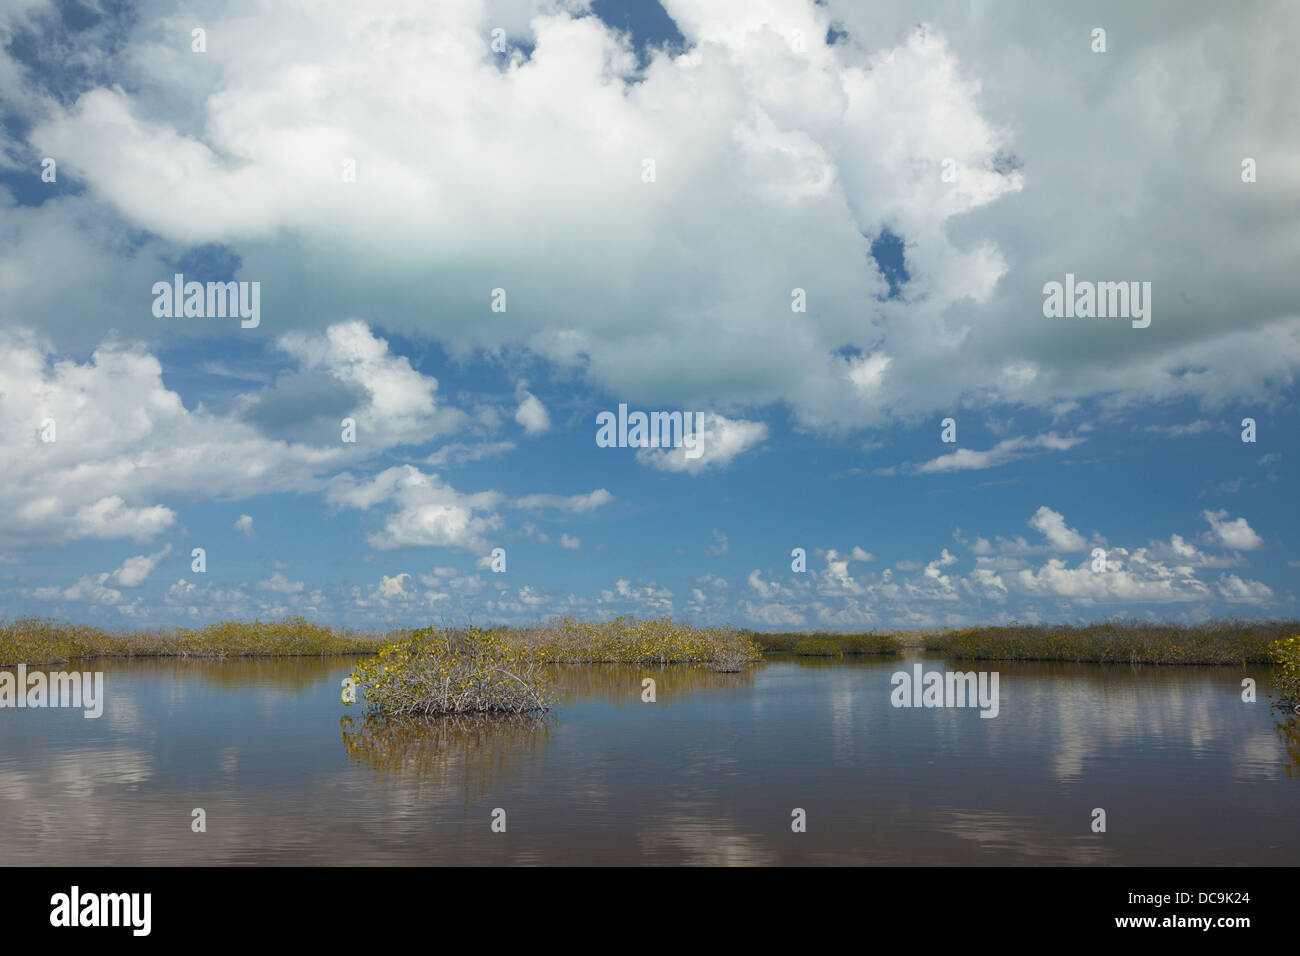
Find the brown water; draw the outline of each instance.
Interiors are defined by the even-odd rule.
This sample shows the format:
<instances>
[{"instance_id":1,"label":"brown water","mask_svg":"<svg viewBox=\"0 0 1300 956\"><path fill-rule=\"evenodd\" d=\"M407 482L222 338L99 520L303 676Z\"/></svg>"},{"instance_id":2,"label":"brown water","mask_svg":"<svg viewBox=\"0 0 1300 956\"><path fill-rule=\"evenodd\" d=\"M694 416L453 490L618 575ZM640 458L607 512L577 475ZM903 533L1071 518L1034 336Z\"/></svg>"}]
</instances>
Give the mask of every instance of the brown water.
<instances>
[{"instance_id":1,"label":"brown water","mask_svg":"<svg viewBox=\"0 0 1300 956\"><path fill-rule=\"evenodd\" d=\"M1243 864L1293 864L1300 860L1300 720L1285 721L1266 703L1267 675L1258 669L1016 664L968 665L999 672L1000 712L982 720L977 709L891 707L891 675L914 663L900 660L830 663L777 660L738 676L685 667L590 666L559 668L562 702L548 721L370 722L337 699L350 659L310 660L101 662L108 700L100 720L69 710L0 710L0 864ZM1242 676L1259 681L1260 703L1241 701ZM642 680L656 678L658 702L641 702ZM1107 813L1107 833L1091 832L1094 807ZM793 809L806 810L807 832L791 832ZM206 833L191 832L193 808L206 811ZM490 829L495 808L505 810L506 833Z\"/></svg>"}]
</instances>

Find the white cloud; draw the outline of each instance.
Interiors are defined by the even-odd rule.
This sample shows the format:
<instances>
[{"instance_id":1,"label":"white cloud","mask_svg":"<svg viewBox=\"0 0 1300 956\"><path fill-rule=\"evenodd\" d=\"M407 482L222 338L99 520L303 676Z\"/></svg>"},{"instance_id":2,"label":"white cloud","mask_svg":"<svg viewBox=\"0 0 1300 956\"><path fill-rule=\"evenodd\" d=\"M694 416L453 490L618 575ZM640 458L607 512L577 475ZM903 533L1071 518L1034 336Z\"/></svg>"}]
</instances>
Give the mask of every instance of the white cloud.
<instances>
[{"instance_id":1,"label":"white cloud","mask_svg":"<svg viewBox=\"0 0 1300 956\"><path fill-rule=\"evenodd\" d=\"M826 555L827 567L823 575L826 588L820 592L829 595L862 594L866 589L857 582L849 572L849 564L852 558L843 556L834 550L828 550Z\"/></svg>"},{"instance_id":2,"label":"white cloud","mask_svg":"<svg viewBox=\"0 0 1300 956\"><path fill-rule=\"evenodd\" d=\"M963 296L983 297L1002 267L990 246L963 250L944 238L942 222L1019 188L1019 173L986 170L1002 139L979 115L975 84L961 76L942 41L922 34L877 57L854 57L820 43L830 18L810 3L778 12L733 9L734 28L714 34L689 6L673 5L694 49L676 60L662 56L630 87L636 57L594 17L572 20L549 11L532 21L530 62L506 69L484 44L483 12L476 2L405 8L399 29L388 17L350 7L320 5L309 24L287 9L208 21L225 44L202 81L187 82L151 23L136 29L123 88L91 90L70 108L52 108L31 137L130 223L173 241L239 243L245 276L277 275L264 307L282 322L313 322L295 300L358 313L382 296L395 321L472 348L519 340L560 363L588 355L593 378L645 396L730 376L750 398L817 389L844 340L869 340L848 319L885 286L873 269L861 269L871 234L899 210L880 182L901 183L911 209L926 209L931 227L908 238L929 257L934 286L923 300L941 306ZM532 235L549 233L547 267L515 265L510 309L527 308L528 325L458 320L480 306L503 260L526 264ZM769 276L791 270L817 297L816 319L795 330L765 303ZM873 148L891 139L957 151L968 174L955 186L918 174L913 159ZM872 406L874 365L844 369L853 408ZM654 336L619 319L633 310L663 317ZM310 36L289 67L274 36ZM651 189L639 179L641 158L653 151L660 173ZM336 157L355 157L359 181L342 186ZM734 335L739 316L762 323L761 335ZM688 241L658 247L642 238L672 231ZM790 50L793 23L810 39L806 53ZM176 126L167 107L180 102L195 121ZM483 164L484 155L530 156L528 163ZM440 312L427 313L428 286L439 287ZM794 251L773 240L797 231L803 239ZM677 343L688 328L699 346L683 354ZM787 356L764 355L762 342L779 340ZM171 183L166 202L157 201L157 182ZM906 111L883 104L906 97Z\"/></svg>"},{"instance_id":3,"label":"white cloud","mask_svg":"<svg viewBox=\"0 0 1300 956\"><path fill-rule=\"evenodd\" d=\"M556 4L397 1L376 9L334 1L207 13L222 53L196 59L172 41L175 20L150 0L105 48L46 32L53 10L25 1L5 24L82 65L56 97L0 47L0 100L17 119L0 138L0 168L30 170L32 156L55 155L70 191L29 207L0 190L0 422L0 547L56 547L80 539L151 541L173 527L188 501L331 489L344 507L386 507L376 547L431 544L478 549L500 525L501 494L466 495L417 469L327 481L386 450L473 428L476 440L511 414L508 406L459 411L355 315L374 316L395 334L436 340L455 361L475 353L546 360L619 396L657 407L788 408L797 425L843 431L1002 402L1070 415L1085 397L1104 396L1109 410L1190 395L1207 407L1291 387L1300 364L1300 326L1293 286L1300 236L1280 210L1300 202L1300 127L1280 122L1300 70L1285 46L1250 42L1300 29L1296 5L1268 0L1241 9L1189 3L1176 30L1149 30L1149 13L1119 4L1107 13L1112 36L1142 36L1141 57L1114 56L1084 84L1069 63L1093 63L1072 11L1031 1L1000 4L713 3L667 0L687 47L638 71L635 54L595 18L570 19ZM196 243L228 248L239 278L264 282L264 327L293 365L282 376L242 375L270 386L215 406L182 401L148 342L186 343L199 324L152 320L147 289ZM1215 510L1197 543L1176 536L1123 560L1127 576L1103 585L1009 563L1047 548L999 539L999 561L962 578L932 561L917 581L856 569L847 608L912 588L911 599L945 601L949 589L1016 590L1023 569L1040 595L1057 579L1093 600L1260 592L1232 574L1207 587L1195 571L1245 561L1200 550L1257 551L1264 541L1245 520ZM1038 289L1070 270L1085 278L1153 280L1156 318L1148 331L1042 320ZM637 453L650 467L693 474L724 466L768 437L764 423L720 418L722 440L694 462L679 450ZM1083 442L1078 433L1009 439L988 450L959 449L909 469L932 474L987 468ZM886 225L902 239L910 279L893 298L868 252ZM427 457L430 468L486 457L508 443L452 443ZM485 47L485 25L499 21L534 48L500 58ZM591 510L591 496L525 495L515 506ZM1083 537L1049 509L1048 547L1072 551ZM1261 182L1240 183L1235 143L1260 155ZM56 593L94 594L128 572L126 565ZM47 416L58 421L58 442L41 443L32 432ZM487 292L508 287L510 312L490 313ZM339 443L339 418L357 419L360 442ZM522 397L515 418L527 430L543 421ZM339 182L341 156L357 158L358 182ZM808 291L809 312L789 312L791 287ZM821 41L832 22L850 34L832 47ZM1212 411L1168 435L1205 431ZM657 182L640 180L644 156L656 158ZM230 386L233 359L207 366ZM979 537L971 553L992 559L992 545ZM939 176L945 158L956 162L955 183ZM1195 207L1151 197L1198 195Z\"/></svg>"},{"instance_id":4,"label":"white cloud","mask_svg":"<svg viewBox=\"0 0 1300 956\"><path fill-rule=\"evenodd\" d=\"M577 550L581 548L581 542L579 538L571 536L566 533L562 533L559 544L563 548Z\"/></svg>"},{"instance_id":5,"label":"white cloud","mask_svg":"<svg viewBox=\"0 0 1300 956\"><path fill-rule=\"evenodd\" d=\"M516 448L515 443L506 441L475 444L455 443L444 446L425 458L424 463L434 467L443 467L447 465L457 465L499 456Z\"/></svg>"},{"instance_id":6,"label":"white cloud","mask_svg":"<svg viewBox=\"0 0 1300 956\"><path fill-rule=\"evenodd\" d=\"M603 589L597 603L603 605L616 604L636 609L641 612L659 615L671 614L673 610L673 592L652 582L644 584L633 584L629 579L618 579L613 589Z\"/></svg>"},{"instance_id":7,"label":"white cloud","mask_svg":"<svg viewBox=\"0 0 1300 956\"><path fill-rule=\"evenodd\" d=\"M937 473L984 469L999 466L1024 457L1038 450L1065 451L1081 443L1086 439L1078 437L1063 437L1050 433L1030 438L1015 438L1003 440L990 449L983 451L962 448L915 466L914 470L919 473Z\"/></svg>"},{"instance_id":8,"label":"white cloud","mask_svg":"<svg viewBox=\"0 0 1300 956\"><path fill-rule=\"evenodd\" d=\"M1074 552L1085 550L1087 546L1087 540L1075 530L1066 525L1063 515L1045 506L1041 506L1027 523L1046 537L1050 546L1059 551Z\"/></svg>"},{"instance_id":9,"label":"white cloud","mask_svg":"<svg viewBox=\"0 0 1300 956\"><path fill-rule=\"evenodd\" d=\"M777 603L767 603L757 604L747 601L740 604L740 609L747 619L761 626L775 628L794 628L803 626L806 620L804 612L790 605Z\"/></svg>"},{"instance_id":10,"label":"white cloud","mask_svg":"<svg viewBox=\"0 0 1300 956\"><path fill-rule=\"evenodd\" d=\"M255 538L254 521L252 517L246 514L241 514L232 526L234 530L249 538Z\"/></svg>"},{"instance_id":11,"label":"white cloud","mask_svg":"<svg viewBox=\"0 0 1300 956\"><path fill-rule=\"evenodd\" d=\"M1224 510L1213 511L1207 510L1203 514L1204 519L1211 525L1212 533L1222 545L1240 551L1256 550L1263 545L1263 540L1250 526L1244 517L1228 520L1228 512Z\"/></svg>"},{"instance_id":12,"label":"white cloud","mask_svg":"<svg viewBox=\"0 0 1300 956\"><path fill-rule=\"evenodd\" d=\"M549 598L532 586L525 586L517 590L516 595L519 601L523 604L530 607L536 607L547 602Z\"/></svg>"},{"instance_id":13,"label":"white cloud","mask_svg":"<svg viewBox=\"0 0 1300 956\"><path fill-rule=\"evenodd\" d=\"M380 595L385 598L406 597L405 584L412 576L408 573L400 573L393 576L382 576L379 588Z\"/></svg>"},{"instance_id":14,"label":"white cloud","mask_svg":"<svg viewBox=\"0 0 1300 956\"><path fill-rule=\"evenodd\" d=\"M177 393L164 386L161 362L140 347L109 343L95 350L87 363L53 359L48 342L0 331L0 420L33 423L31 428L9 428L0 433L0 456L11 464L0 473L0 544L52 546L83 538L149 540L176 523L175 511L158 499L239 498L282 491L302 492L323 488L323 475L345 462L381 452L396 443L428 438L459 420L460 413L437 408L432 397L436 382L411 370L405 358L397 358L360 323L343 323L324 332L287 336L287 350L304 368L347 382L361 398L354 411L364 442L341 444L337 419L331 419L319 445L268 437L255 422L276 400L279 387L242 397L235 412L223 415L201 406L189 411ZM52 419L55 441L42 441L39 424Z\"/></svg>"},{"instance_id":15,"label":"white cloud","mask_svg":"<svg viewBox=\"0 0 1300 956\"><path fill-rule=\"evenodd\" d=\"M1240 554L1213 554L1202 550L1179 534L1173 534L1167 543L1153 541L1149 549L1152 554L1180 565L1199 568L1224 568L1245 564L1245 560ZM1219 541L1212 541L1214 545Z\"/></svg>"},{"instance_id":16,"label":"white cloud","mask_svg":"<svg viewBox=\"0 0 1300 956\"><path fill-rule=\"evenodd\" d=\"M663 449L639 448L636 456L638 461L663 471L688 473L696 476L711 467L724 468L738 456L768 438L768 426L761 422L729 419L717 413L702 413L703 427L697 438L699 444L696 458L685 446Z\"/></svg>"},{"instance_id":17,"label":"white cloud","mask_svg":"<svg viewBox=\"0 0 1300 956\"><path fill-rule=\"evenodd\" d=\"M502 528L503 520L494 510L503 500L497 491L461 494L434 475L425 474L415 467L407 465L389 468L370 480L358 480L347 474L338 476L330 482L328 498L334 504L366 510L391 501L397 509L385 519L383 530L369 535L368 540L373 548L385 550L407 547L443 547L479 552L487 546L484 535Z\"/></svg>"},{"instance_id":18,"label":"white cloud","mask_svg":"<svg viewBox=\"0 0 1300 956\"><path fill-rule=\"evenodd\" d=\"M614 496L603 487L589 493L570 496L563 496L552 494L533 494L520 497L513 502L514 507L525 509L555 509L573 513L580 513L594 510L615 500Z\"/></svg>"},{"instance_id":19,"label":"white cloud","mask_svg":"<svg viewBox=\"0 0 1300 956\"><path fill-rule=\"evenodd\" d=\"M35 589L32 593L35 598L48 601L63 600L109 606L118 605L122 600L121 591L105 586L110 576L107 572L96 575L82 576L75 584L65 589L54 587L43 587Z\"/></svg>"},{"instance_id":20,"label":"white cloud","mask_svg":"<svg viewBox=\"0 0 1300 956\"><path fill-rule=\"evenodd\" d=\"M1179 534L1173 534L1170 540L1170 548L1174 555L1182 559L1194 561L1201 559L1201 552L1192 544L1186 541Z\"/></svg>"},{"instance_id":21,"label":"white cloud","mask_svg":"<svg viewBox=\"0 0 1300 956\"><path fill-rule=\"evenodd\" d=\"M1199 419L1190 423L1166 426L1156 425L1148 425L1146 431L1159 434L1169 437L1181 437L1199 434L1212 430L1213 424L1207 420Z\"/></svg>"},{"instance_id":22,"label":"white cloud","mask_svg":"<svg viewBox=\"0 0 1300 956\"><path fill-rule=\"evenodd\" d=\"M140 555L127 558L120 567L109 575L107 580L117 586L127 588L135 588L141 586L153 571L161 559L171 553L172 547L169 545L159 551L148 555Z\"/></svg>"},{"instance_id":23,"label":"white cloud","mask_svg":"<svg viewBox=\"0 0 1300 956\"><path fill-rule=\"evenodd\" d=\"M520 403L515 414L515 421L522 426L529 435L541 434L549 429L551 424L548 412L542 402L529 392L522 391Z\"/></svg>"},{"instance_id":24,"label":"white cloud","mask_svg":"<svg viewBox=\"0 0 1300 956\"><path fill-rule=\"evenodd\" d=\"M284 595L293 595L300 594L305 590L306 586L304 582L290 581L281 571L275 571L269 579L260 583L258 587L262 590Z\"/></svg>"},{"instance_id":25,"label":"white cloud","mask_svg":"<svg viewBox=\"0 0 1300 956\"><path fill-rule=\"evenodd\" d=\"M1204 600L1210 593L1208 586L1196 578L1191 568L1172 568L1148 559L1139 551L1129 555L1122 549L1111 549L1108 553L1108 570L1103 573L1093 571L1089 561L1072 568L1059 558L1052 558L1036 571L1031 569L1021 570L1015 577L1016 584L1028 594L1076 601L1084 604L1141 602L1146 603L1188 602Z\"/></svg>"},{"instance_id":26,"label":"white cloud","mask_svg":"<svg viewBox=\"0 0 1300 956\"><path fill-rule=\"evenodd\" d=\"M1273 600L1273 591L1261 582L1244 580L1233 573L1221 577L1218 583L1218 590L1225 600L1236 603L1267 604Z\"/></svg>"},{"instance_id":27,"label":"white cloud","mask_svg":"<svg viewBox=\"0 0 1300 956\"><path fill-rule=\"evenodd\" d=\"M747 580L749 585L764 598L768 598L773 597L781 593L781 585L775 582L766 582L762 580L760 571L757 568L750 573Z\"/></svg>"},{"instance_id":28,"label":"white cloud","mask_svg":"<svg viewBox=\"0 0 1300 956\"><path fill-rule=\"evenodd\" d=\"M278 338L278 346L295 359L303 372L325 374L364 397L364 403L347 410L347 416L356 419L358 431L369 442L374 442L385 448L400 444L420 443L463 426L469 417L459 410L440 406L436 399L438 380L415 371L406 357L392 354L386 340L377 337L363 321L353 319L331 325L322 332L291 331ZM338 422L330 422L335 431L332 437L337 438Z\"/></svg>"},{"instance_id":29,"label":"white cloud","mask_svg":"<svg viewBox=\"0 0 1300 956\"><path fill-rule=\"evenodd\" d=\"M1275 121L1300 76L1285 54L1250 41L1300 27L1294 4L1264 1L1243 12L1194 3L1174 30L1152 31L1141 9L1109 11L1111 36L1143 36L1142 57L1110 58L1089 84L1061 64L1083 56L1073 12L1027 1L978 6L923 0L909 6L796 0L780 4L667 3L688 47L640 69L623 39L593 16L571 18L558 5L399 2L379 10L336 1L209 12L204 22L222 52L197 59L172 42L169 17L142 15L121 29L110 76L76 99L44 96L7 54L0 61L6 98L33 130L10 154L60 156L60 173L87 189L33 209L6 207L0 292L8 324L50 322L68 336L86 314L133 335L157 335L138 299L174 244L229 243L240 252L240 279L266 279L265 322L289 330L381 310L397 332L434 336L457 352L521 345L633 398L673 406L707 397L732 403L788 401L800 423L836 429L880 424L977 399L1059 408L1084 395L1209 399L1264 394L1289 380L1300 363L1300 324L1289 285L1300 237L1270 213L1300 196L1285 160L1300 148L1300 131ZM1159 335L1101 336L1094 324L1043 322L1039 288L1069 270L1086 277L1153 280ZM1188 158L1186 139L1260 144L1260 203L1245 201L1233 162L1209 148ZM909 282L894 299L868 252L886 224L904 239ZM506 10L532 48L527 59L493 54L484 35ZM1195 209L1149 201L1165 192L1204 196ZM508 287L509 312L489 313L486 290ZM150 233L129 258L119 252L125 228ZM788 290L806 288L810 310L791 317ZM340 182L340 157L356 159L357 182ZM656 159L656 182L641 182L641 159ZM850 34L834 46L823 41L832 22ZM1121 189L1102 170L1129 169ZM1166 253L1168 236L1182 236L1177 256ZM956 181L940 176L951 158Z\"/></svg>"},{"instance_id":30,"label":"white cloud","mask_svg":"<svg viewBox=\"0 0 1300 956\"><path fill-rule=\"evenodd\" d=\"M143 541L151 539L174 523L175 515L171 509L160 505L141 507L129 507L119 495L110 495L78 507L64 530L69 538L87 538L110 539L129 537L137 541ZM52 511L62 503L50 495L44 495L23 509L19 517L43 519L47 517L56 518Z\"/></svg>"}]
</instances>

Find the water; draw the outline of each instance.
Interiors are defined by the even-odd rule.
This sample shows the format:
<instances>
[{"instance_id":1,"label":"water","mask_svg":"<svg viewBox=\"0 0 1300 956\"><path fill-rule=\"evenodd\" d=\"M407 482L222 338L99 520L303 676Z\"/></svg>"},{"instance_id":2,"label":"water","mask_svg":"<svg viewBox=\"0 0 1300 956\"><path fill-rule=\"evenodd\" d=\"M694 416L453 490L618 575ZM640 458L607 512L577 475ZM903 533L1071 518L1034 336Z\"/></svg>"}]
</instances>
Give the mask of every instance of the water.
<instances>
[{"instance_id":1,"label":"water","mask_svg":"<svg viewBox=\"0 0 1300 956\"><path fill-rule=\"evenodd\" d=\"M1300 729L1268 708L1261 669L1019 664L971 665L1000 672L1000 714L983 720L976 709L896 709L890 705L891 673L912 668L912 661L770 662L744 675L722 675L700 668L602 665L558 668L563 702L547 722L370 722L337 700L352 659L102 662L108 703L98 721L67 710L0 710L0 864L1025 864L1290 865L1300 858ZM1259 681L1260 703L1241 701L1242 676ZM640 701L644 676L657 679L657 703ZM791 832L792 809L806 810L807 832ZM1091 832L1092 810L1107 813L1107 833ZM206 811L206 833L190 830L194 808ZM506 833L489 828L495 808L506 810Z\"/></svg>"}]
</instances>

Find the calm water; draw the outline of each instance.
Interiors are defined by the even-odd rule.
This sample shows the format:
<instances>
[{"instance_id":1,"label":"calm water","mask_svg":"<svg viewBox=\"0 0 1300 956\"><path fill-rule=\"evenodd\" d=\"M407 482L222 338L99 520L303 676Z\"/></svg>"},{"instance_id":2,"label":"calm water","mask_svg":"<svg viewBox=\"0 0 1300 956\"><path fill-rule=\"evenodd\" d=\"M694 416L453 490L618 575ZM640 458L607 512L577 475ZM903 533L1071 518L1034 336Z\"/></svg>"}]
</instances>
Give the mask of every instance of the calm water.
<instances>
[{"instance_id":1,"label":"calm water","mask_svg":"<svg viewBox=\"0 0 1300 956\"><path fill-rule=\"evenodd\" d=\"M1269 710L1265 674L1240 669L984 664L1000 673L1000 715L983 720L976 709L896 709L890 705L890 674L912 668L912 660L834 664L773 661L745 675L718 675L702 669L607 666L560 668L563 703L542 725L477 721L375 724L337 701L350 659L286 661L102 663L108 703L100 720L61 710L0 710L0 863L7 864L1172 864L1294 864L1300 860L1300 730ZM1260 703L1240 700L1242 676L1259 680ZM658 680L658 702L640 702L643 676ZM1107 810L1107 833L1089 830L1094 807ZM791 833L791 810L807 811L807 833ZM206 810L207 832L191 833L191 810ZM490 831L493 808L506 810L507 832Z\"/></svg>"}]
</instances>

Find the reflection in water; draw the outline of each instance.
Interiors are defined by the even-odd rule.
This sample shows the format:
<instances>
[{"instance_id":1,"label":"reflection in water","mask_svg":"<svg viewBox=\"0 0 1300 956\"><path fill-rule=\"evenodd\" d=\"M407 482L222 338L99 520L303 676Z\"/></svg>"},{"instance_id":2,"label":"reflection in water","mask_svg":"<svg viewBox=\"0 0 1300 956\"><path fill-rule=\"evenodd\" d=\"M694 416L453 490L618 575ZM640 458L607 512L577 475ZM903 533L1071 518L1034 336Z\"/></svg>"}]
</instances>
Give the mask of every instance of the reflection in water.
<instances>
[{"instance_id":1,"label":"reflection in water","mask_svg":"<svg viewBox=\"0 0 1300 956\"><path fill-rule=\"evenodd\" d=\"M555 667L559 706L548 719L474 717L388 720L357 715L339 703L340 684L355 658L278 660L147 660L103 662L107 702L102 720L54 710L0 712L0 864L407 864L414 863L671 864L1288 864L1300 853L1300 719L1240 700L1240 669L1042 664L931 665L1000 671L1001 709L995 720L964 709L894 709L890 673L912 661L778 659L733 675L698 667L613 665ZM1091 834L1090 810L1106 807L1111 832ZM498 806L509 813L509 832L492 834L489 814ZM791 808L807 809L808 832L791 833ZM208 832L191 832L191 809L206 809ZM656 680L656 702L642 702L642 679Z\"/></svg>"},{"instance_id":2,"label":"reflection in water","mask_svg":"<svg viewBox=\"0 0 1300 956\"><path fill-rule=\"evenodd\" d=\"M1275 732L1285 751L1286 756L1282 763L1283 774L1289 779L1296 780L1300 779L1300 717L1290 716L1275 724Z\"/></svg>"},{"instance_id":3,"label":"reflection in water","mask_svg":"<svg viewBox=\"0 0 1300 956\"><path fill-rule=\"evenodd\" d=\"M972 842L983 853L1010 853L1023 862L1056 862L1067 865L1103 865L1115 862L1115 853L1101 841L1082 833L1064 840L1045 830L1031 819L994 811L970 811L950 807L942 816L941 828L961 839Z\"/></svg>"},{"instance_id":4,"label":"reflection in water","mask_svg":"<svg viewBox=\"0 0 1300 956\"><path fill-rule=\"evenodd\" d=\"M465 714L440 717L387 717L376 715L339 718L343 742L349 756L357 763L400 778L418 792L428 783L443 791L450 784L461 788L466 799L474 800L492 792L500 777L521 761L543 749L552 720L548 718L518 715Z\"/></svg>"},{"instance_id":5,"label":"reflection in water","mask_svg":"<svg viewBox=\"0 0 1300 956\"><path fill-rule=\"evenodd\" d=\"M287 657L283 658L167 659L153 659L129 664L132 669L152 673L193 677L204 684L235 692L242 692L251 687L274 687L280 694L297 696L320 688L338 668L339 660L358 660L362 658Z\"/></svg>"},{"instance_id":6,"label":"reflection in water","mask_svg":"<svg viewBox=\"0 0 1300 956\"><path fill-rule=\"evenodd\" d=\"M740 866L771 865L779 862L778 855L766 847L767 833L743 833L735 822L718 816L715 809L704 804L681 803L644 821L639 828L637 836L641 856L648 862L655 862L662 858L679 864L705 866Z\"/></svg>"},{"instance_id":7,"label":"reflection in water","mask_svg":"<svg viewBox=\"0 0 1300 956\"><path fill-rule=\"evenodd\" d=\"M562 705L582 700L597 699L618 707L642 706L643 679L650 678L655 681L657 706L670 706L692 694L709 691L729 691L744 687L752 687L762 665L748 666L738 672L718 672L705 665L614 664L572 665L551 665L548 672Z\"/></svg>"}]
</instances>

